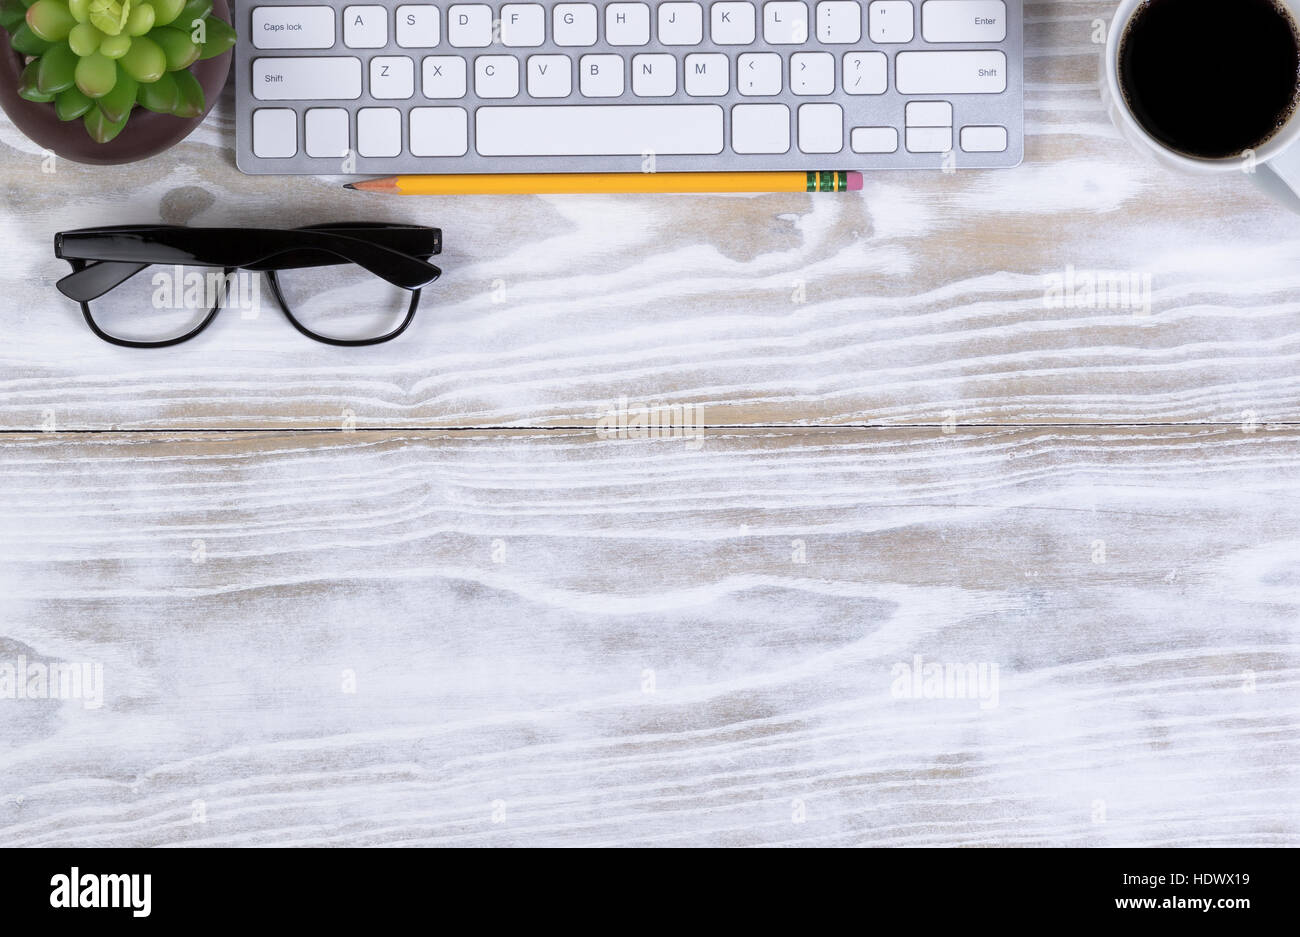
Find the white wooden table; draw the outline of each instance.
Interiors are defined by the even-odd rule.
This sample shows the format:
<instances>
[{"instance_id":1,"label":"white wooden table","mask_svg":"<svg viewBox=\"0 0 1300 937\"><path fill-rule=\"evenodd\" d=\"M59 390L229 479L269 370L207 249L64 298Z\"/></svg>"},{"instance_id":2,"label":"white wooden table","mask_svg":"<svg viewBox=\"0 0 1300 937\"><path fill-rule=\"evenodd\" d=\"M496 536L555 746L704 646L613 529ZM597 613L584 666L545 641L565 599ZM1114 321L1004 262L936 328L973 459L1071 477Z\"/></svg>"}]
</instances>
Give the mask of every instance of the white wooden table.
<instances>
[{"instance_id":1,"label":"white wooden table","mask_svg":"<svg viewBox=\"0 0 1300 937\"><path fill-rule=\"evenodd\" d=\"M1030 2L1026 16L1027 160L1018 171L870 175L862 196L548 197L383 200L340 190L341 179L244 177L233 168L231 101L167 156L136 167L42 171L41 155L7 124L0 126L3 346L0 365L0 662L101 664L104 701L0 699L0 842L19 844L1295 845L1300 842L1300 571L1300 218L1272 206L1242 179L1178 179L1124 147L1099 106L1094 20L1110 18L1113 2ZM197 341L158 353L104 345L55 292L54 231L127 221L286 226L351 218L416 221L445 229L444 273L406 337L376 349L335 349L304 340L277 314L223 317ZM896 674L919 655L923 662L998 667L997 698L903 698ZM1053 282L1111 271L1150 277L1150 310L1049 302ZM688 438L619 438L597 428L624 396L629 407L695 406L707 429Z\"/></svg>"}]
</instances>

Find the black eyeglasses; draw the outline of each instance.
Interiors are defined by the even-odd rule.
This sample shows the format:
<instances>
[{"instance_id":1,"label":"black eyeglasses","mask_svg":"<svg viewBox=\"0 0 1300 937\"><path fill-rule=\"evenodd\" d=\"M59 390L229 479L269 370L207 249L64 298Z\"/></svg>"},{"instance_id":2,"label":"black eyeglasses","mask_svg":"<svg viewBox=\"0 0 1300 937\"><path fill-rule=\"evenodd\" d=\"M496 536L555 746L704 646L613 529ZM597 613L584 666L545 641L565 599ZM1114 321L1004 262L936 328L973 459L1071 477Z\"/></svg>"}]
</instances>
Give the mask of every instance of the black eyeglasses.
<instances>
[{"instance_id":1,"label":"black eyeglasses","mask_svg":"<svg viewBox=\"0 0 1300 937\"><path fill-rule=\"evenodd\" d=\"M55 256L68 261L74 271L57 282L59 291L80 304L88 326L102 340L128 347L168 347L195 337L208 326L222 309L238 308L247 319L259 316L262 273L279 308L299 332L317 341L340 346L371 345L391 340L407 329L415 315L422 288L437 280L442 271L427 260L441 251L441 229L405 224L337 223L286 230L246 228L191 228L167 225L111 226L56 233Z\"/></svg>"}]
</instances>

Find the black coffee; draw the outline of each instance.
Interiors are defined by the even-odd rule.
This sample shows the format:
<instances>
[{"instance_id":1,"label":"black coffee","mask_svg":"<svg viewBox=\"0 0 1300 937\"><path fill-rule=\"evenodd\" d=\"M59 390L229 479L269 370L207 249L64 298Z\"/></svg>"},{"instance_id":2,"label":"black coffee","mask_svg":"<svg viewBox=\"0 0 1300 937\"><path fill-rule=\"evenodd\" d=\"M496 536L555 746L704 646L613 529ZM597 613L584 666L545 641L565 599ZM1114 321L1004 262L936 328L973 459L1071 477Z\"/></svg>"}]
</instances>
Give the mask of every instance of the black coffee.
<instances>
[{"instance_id":1,"label":"black coffee","mask_svg":"<svg viewBox=\"0 0 1300 937\"><path fill-rule=\"evenodd\" d=\"M1119 48L1119 82L1132 113L1147 131L1166 146L1190 156L1213 159L1235 157L1266 142L1290 119L1300 96L1300 41L1291 15L1274 0L1145 0L1130 20Z\"/></svg>"}]
</instances>

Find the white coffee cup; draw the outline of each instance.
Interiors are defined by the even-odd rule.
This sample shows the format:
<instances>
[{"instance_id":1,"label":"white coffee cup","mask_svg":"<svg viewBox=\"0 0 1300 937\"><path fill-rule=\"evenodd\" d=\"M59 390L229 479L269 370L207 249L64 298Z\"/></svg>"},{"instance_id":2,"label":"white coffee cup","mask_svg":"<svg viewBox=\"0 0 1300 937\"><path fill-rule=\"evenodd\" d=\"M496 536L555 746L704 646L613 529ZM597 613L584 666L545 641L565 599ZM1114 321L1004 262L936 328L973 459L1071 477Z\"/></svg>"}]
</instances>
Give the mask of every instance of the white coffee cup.
<instances>
[{"instance_id":1,"label":"white coffee cup","mask_svg":"<svg viewBox=\"0 0 1300 937\"><path fill-rule=\"evenodd\" d=\"M1300 212L1300 117L1300 107L1284 127L1257 148L1236 156L1219 159L1197 158L1173 150L1147 132L1133 114L1120 88L1119 67L1119 52L1121 41L1135 12L1144 0L1121 0L1110 27L1102 67L1102 95L1112 120L1123 136L1136 147L1152 155L1161 163L1176 170L1195 173L1240 173L1248 175L1254 182L1275 197ZM1300 24L1300 0L1276 0L1289 10L1295 22ZM1223 17L1232 17L1231 2L1224 4Z\"/></svg>"}]
</instances>

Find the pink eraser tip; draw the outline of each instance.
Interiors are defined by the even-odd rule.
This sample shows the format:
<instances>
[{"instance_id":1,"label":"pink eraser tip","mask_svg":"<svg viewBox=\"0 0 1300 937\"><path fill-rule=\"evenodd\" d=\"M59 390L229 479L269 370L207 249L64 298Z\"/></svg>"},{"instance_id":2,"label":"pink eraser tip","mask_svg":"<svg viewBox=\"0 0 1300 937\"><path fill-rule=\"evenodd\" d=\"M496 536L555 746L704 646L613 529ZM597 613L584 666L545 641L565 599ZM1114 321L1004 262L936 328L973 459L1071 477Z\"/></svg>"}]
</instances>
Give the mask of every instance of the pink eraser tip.
<instances>
[{"instance_id":1,"label":"pink eraser tip","mask_svg":"<svg viewBox=\"0 0 1300 937\"><path fill-rule=\"evenodd\" d=\"M859 191L863 189L863 177L861 172L853 171L847 172L847 191Z\"/></svg>"}]
</instances>

